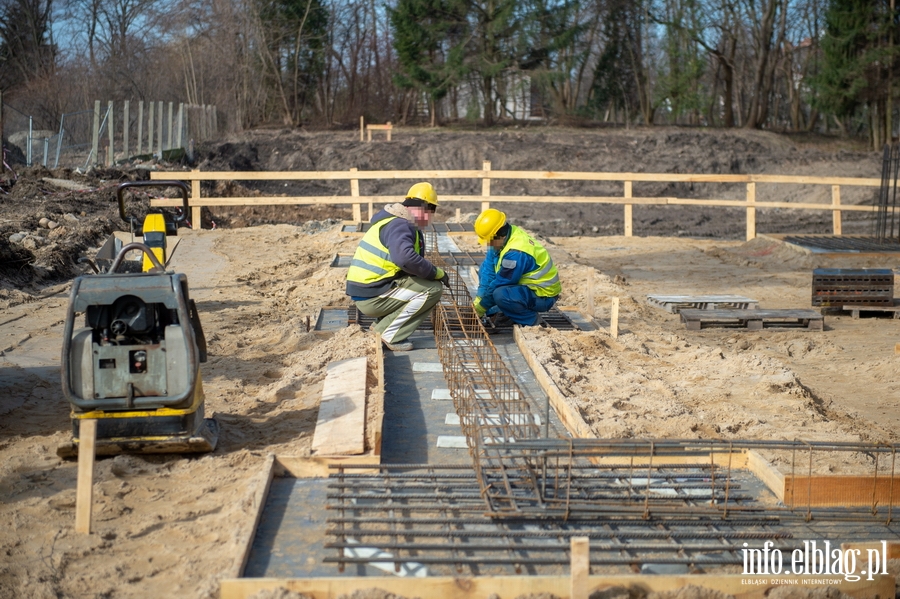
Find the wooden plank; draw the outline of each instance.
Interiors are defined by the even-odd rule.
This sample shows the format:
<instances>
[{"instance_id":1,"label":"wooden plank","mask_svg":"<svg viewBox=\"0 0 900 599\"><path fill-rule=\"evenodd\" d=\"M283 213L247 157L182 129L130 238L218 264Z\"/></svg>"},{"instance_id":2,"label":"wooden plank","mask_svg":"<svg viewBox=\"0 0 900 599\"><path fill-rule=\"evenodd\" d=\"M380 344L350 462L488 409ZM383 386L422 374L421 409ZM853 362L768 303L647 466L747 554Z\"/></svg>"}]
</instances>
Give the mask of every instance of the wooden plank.
<instances>
[{"instance_id":1,"label":"wooden plank","mask_svg":"<svg viewBox=\"0 0 900 599\"><path fill-rule=\"evenodd\" d=\"M900 505L900 475L895 476L893 480L890 475L880 476L828 475L814 475L810 477L804 476L785 476L783 501L787 505L795 508L829 506L870 506L874 504L878 506Z\"/></svg>"},{"instance_id":2,"label":"wooden plank","mask_svg":"<svg viewBox=\"0 0 900 599\"><path fill-rule=\"evenodd\" d=\"M97 426L97 419L80 419L79 426L78 462L76 497L76 508L75 531L79 533L90 534L92 526L92 513L93 483Z\"/></svg>"},{"instance_id":3,"label":"wooden plank","mask_svg":"<svg viewBox=\"0 0 900 599\"><path fill-rule=\"evenodd\" d=\"M249 527L242 532L238 545L241 549L227 576L233 578L238 578L242 576L248 560L255 535L258 526L275 471L275 454L269 454L265 459L260 477L257 483L257 489L252 498L252 503L250 507L252 514Z\"/></svg>"},{"instance_id":4,"label":"wooden plank","mask_svg":"<svg viewBox=\"0 0 900 599\"><path fill-rule=\"evenodd\" d=\"M576 438L595 438L595 435L576 408L570 405L550 376L528 346L524 339L521 327L513 327L515 341L526 361L533 372L537 381L548 397L551 405L568 431Z\"/></svg>"},{"instance_id":5,"label":"wooden plank","mask_svg":"<svg viewBox=\"0 0 900 599\"><path fill-rule=\"evenodd\" d=\"M426 597L430 599L482 599L494 595L502 598L524 596L560 596L561 590L569 586L570 576L490 576L468 577L439 576L423 578L369 576L365 577L275 578L223 579L220 584L220 599L246 599L263 590L285 589L310 596L314 599L332 599L342 595L350 596L355 590L377 588L391 594L409 597ZM821 588L839 585L840 592L854 598L894 597L894 580L892 576L878 575L872 580L846 581L841 576L825 577L821 576L797 577L748 576L739 574L721 575L597 575L588 577L587 589L589 595L615 588L628 589L626 594L643 597L652 592L667 593L689 586L699 587L741 599L763 599L769 596L773 589L790 580L790 587ZM755 584L748 584L748 579L754 579Z\"/></svg>"},{"instance_id":6,"label":"wooden plank","mask_svg":"<svg viewBox=\"0 0 900 599\"><path fill-rule=\"evenodd\" d=\"M380 456L370 452L361 455L345 456L312 457L308 456L276 456L276 476L287 476L295 478L327 478L332 471L330 467L341 465L366 466L378 466L380 462ZM354 468L353 472L376 472L377 470L370 470L363 468Z\"/></svg>"},{"instance_id":7,"label":"wooden plank","mask_svg":"<svg viewBox=\"0 0 900 599\"><path fill-rule=\"evenodd\" d=\"M589 537L572 537L570 543L570 599L588 599L589 595L589 576L590 572L589 541Z\"/></svg>"},{"instance_id":8,"label":"wooden plank","mask_svg":"<svg viewBox=\"0 0 900 599\"><path fill-rule=\"evenodd\" d=\"M365 450L364 430L365 426L366 357L359 357L329 363L322 393L317 422L312 444L312 453L320 455L351 455L362 454Z\"/></svg>"},{"instance_id":9,"label":"wooden plank","mask_svg":"<svg viewBox=\"0 0 900 599\"><path fill-rule=\"evenodd\" d=\"M784 501L784 484L785 476L759 454L753 450L748 450L747 454L746 467L772 491L779 500Z\"/></svg>"},{"instance_id":10,"label":"wooden plank","mask_svg":"<svg viewBox=\"0 0 900 599\"><path fill-rule=\"evenodd\" d=\"M368 404L375 415L374 425L374 445L371 450L374 455L380 457L382 446L382 437L384 410L385 378L385 372L383 354L383 346L379 339L372 339L375 346L375 367L377 371L377 386L373 394L368 400Z\"/></svg>"},{"instance_id":11,"label":"wooden plank","mask_svg":"<svg viewBox=\"0 0 900 599\"><path fill-rule=\"evenodd\" d=\"M824 177L760 175L677 174L673 173L593 172L549 171L517 171L491 170L491 179L514 179L610 181L738 183L772 183L818 185L839 185L873 187L881 187L881 178ZM349 179L346 171L265 171L251 172L209 171L202 174L205 180L250 180ZM484 175L483 170L453 170L359 171L358 179L416 179L439 178L466 178L481 179ZM182 171L171 172L153 171L150 179L188 179ZM736 206L746 206L746 201L736 200ZM832 209L831 203L820 205L827 209ZM849 207L841 206L842 210Z\"/></svg>"}]
</instances>

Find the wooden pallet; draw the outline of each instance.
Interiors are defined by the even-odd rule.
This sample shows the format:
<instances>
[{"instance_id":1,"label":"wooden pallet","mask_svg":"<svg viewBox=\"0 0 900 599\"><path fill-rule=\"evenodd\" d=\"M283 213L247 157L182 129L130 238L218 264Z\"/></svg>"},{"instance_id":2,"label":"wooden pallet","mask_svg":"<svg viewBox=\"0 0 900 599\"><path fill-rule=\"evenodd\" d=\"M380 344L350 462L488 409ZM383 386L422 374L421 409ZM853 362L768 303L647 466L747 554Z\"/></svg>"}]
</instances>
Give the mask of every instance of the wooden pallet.
<instances>
[{"instance_id":1,"label":"wooden pallet","mask_svg":"<svg viewBox=\"0 0 900 599\"><path fill-rule=\"evenodd\" d=\"M878 313L882 314L891 313L894 319L900 319L900 300L894 298L893 305L887 306L846 305L842 305L842 310L851 312L851 316L854 320L860 318L862 312Z\"/></svg>"},{"instance_id":2,"label":"wooden pallet","mask_svg":"<svg viewBox=\"0 0 900 599\"><path fill-rule=\"evenodd\" d=\"M736 295L701 295L697 296L685 295L648 295L647 299L650 304L664 309L671 313L678 313L684 309L693 309L708 310L724 308L735 309L758 309L758 300Z\"/></svg>"},{"instance_id":3,"label":"wooden pallet","mask_svg":"<svg viewBox=\"0 0 900 599\"><path fill-rule=\"evenodd\" d=\"M764 328L801 328L809 330L824 330L824 318L818 311L807 309L724 309L708 310L686 309L680 312L682 319L688 330L698 330L709 327L726 327L745 328L749 330L760 330Z\"/></svg>"}]
</instances>

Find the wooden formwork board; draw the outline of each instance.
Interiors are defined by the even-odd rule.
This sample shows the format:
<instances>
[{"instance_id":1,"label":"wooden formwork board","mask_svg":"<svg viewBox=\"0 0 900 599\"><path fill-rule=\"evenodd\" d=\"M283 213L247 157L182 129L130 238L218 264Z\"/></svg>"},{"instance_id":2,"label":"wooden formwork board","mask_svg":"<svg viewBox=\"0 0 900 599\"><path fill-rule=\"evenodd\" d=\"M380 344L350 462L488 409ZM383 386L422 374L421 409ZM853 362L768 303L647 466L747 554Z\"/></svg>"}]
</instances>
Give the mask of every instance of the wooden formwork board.
<instances>
[{"instance_id":1,"label":"wooden formwork board","mask_svg":"<svg viewBox=\"0 0 900 599\"><path fill-rule=\"evenodd\" d=\"M282 588L318 599L333 599L341 595L349 596L358 589L378 589L404 597L426 597L430 599L487 599L492 596L504 599L522 596L554 595L563 599L570 598L571 577L567 576L481 576L477 577L437 577L415 578L387 577L331 577L299 579L290 578L226 579L221 582L220 599L247 599L261 590ZM615 595L644 596L652 592L666 592L693 586L720 592L738 599L762 599L768 596L774 588L781 586L812 588L830 586L822 580L833 580L832 585L848 596L861 598L894 597L894 580L893 576L877 575L872 580L844 581L841 576L819 577L718 575L675 575L651 575L587 576L587 593L583 599L595 593L616 589Z\"/></svg>"}]
</instances>

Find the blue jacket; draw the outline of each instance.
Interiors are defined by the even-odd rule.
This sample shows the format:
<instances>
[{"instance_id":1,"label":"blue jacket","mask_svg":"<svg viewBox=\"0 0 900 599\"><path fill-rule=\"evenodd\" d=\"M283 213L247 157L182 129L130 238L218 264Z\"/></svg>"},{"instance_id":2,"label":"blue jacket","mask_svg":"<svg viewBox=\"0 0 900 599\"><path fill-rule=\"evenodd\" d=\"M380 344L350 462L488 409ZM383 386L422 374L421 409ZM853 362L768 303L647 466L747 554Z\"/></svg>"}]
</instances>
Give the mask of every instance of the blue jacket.
<instances>
[{"instance_id":1,"label":"blue jacket","mask_svg":"<svg viewBox=\"0 0 900 599\"><path fill-rule=\"evenodd\" d=\"M538 264L533 257L526 253L516 250L510 250L505 254L499 273L496 268L500 250L488 246L486 256L479 269L479 287L476 295L481 298L481 306L487 310L494 307L493 293L496 288L505 286L518 285L522 276L536 268Z\"/></svg>"}]
</instances>

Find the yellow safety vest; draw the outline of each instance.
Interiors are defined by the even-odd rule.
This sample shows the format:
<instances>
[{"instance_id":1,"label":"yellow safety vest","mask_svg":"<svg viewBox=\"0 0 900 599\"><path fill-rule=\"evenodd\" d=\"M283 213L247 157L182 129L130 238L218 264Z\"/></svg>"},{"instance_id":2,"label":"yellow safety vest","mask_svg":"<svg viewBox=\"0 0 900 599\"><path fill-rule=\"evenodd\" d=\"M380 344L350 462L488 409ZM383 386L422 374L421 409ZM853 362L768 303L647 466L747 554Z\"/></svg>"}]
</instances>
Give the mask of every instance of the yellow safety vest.
<instances>
[{"instance_id":1,"label":"yellow safety vest","mask_svg":"<svg viewBox=\"0 0 900 599\"><path fill-rule=\"evenodd\" d=\"M368 285L395 277L402 269L390 261L390 253L387 247L381 242L380 231L387 223L398 217L393 216L383 219L372 225L363 237L353 256L347 275L347 281L363 285ZM415 249L419 253L419 238L416 234Z\"/></svg>"},{"instance_id":2,"label":"yellow safety vest","mask_svg":"<svg viewBox=\"0 0 900 599\"><path fill-rule=\"evenodd\" d=\"M519 284L529 286L539 297L554 297L560 295L561 289L557 269L545 248L524 231L518 227L511 225L510 237L498 256L496 267L497 274L501 270L502 260L506 253L511 250L517 250L532 256L537 264L536 269L527 273L520 279Z\"/></svg>"}]
</instances>

